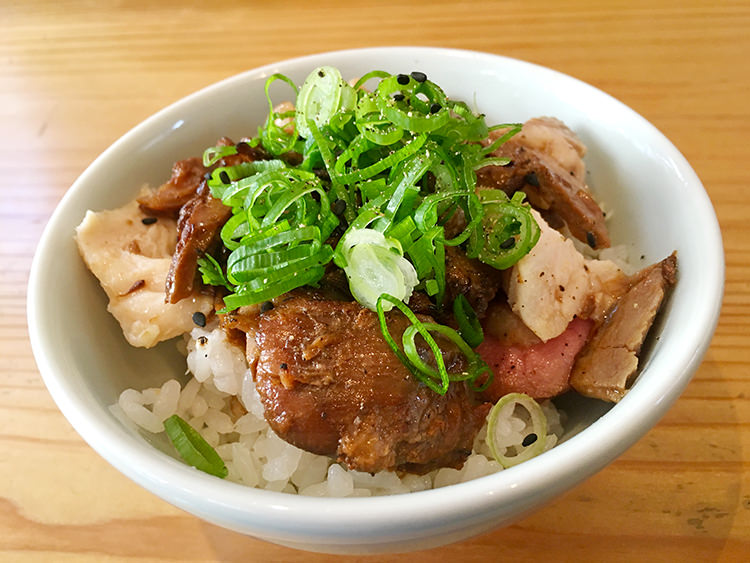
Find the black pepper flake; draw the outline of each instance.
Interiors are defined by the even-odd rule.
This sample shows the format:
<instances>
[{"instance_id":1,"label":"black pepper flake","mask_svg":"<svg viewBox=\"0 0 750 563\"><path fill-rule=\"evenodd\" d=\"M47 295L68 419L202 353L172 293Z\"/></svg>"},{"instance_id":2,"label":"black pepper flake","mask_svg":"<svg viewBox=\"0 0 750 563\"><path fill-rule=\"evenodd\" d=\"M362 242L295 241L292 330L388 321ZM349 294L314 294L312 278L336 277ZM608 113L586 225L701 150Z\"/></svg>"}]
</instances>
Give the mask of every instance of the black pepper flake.
<instances>
[{"instance_id":1,"label":"black pepper flake","mask_svg":"<svg viewBox=\"0 0 750 563\"><path fill-rule=\"evenodd\" d=\"M565 291L565 287L562 285L560 285L558 286L560 291L563 292Z\"/></svg>"},{"instance_id":2,"label":"black pepper flake","mask_svg":"<svg viewBox=\"0 0 750 563\"><path fill-rule=\"evenodd\" d=\"M283 370L287 370L288 368L288 364L286 363L281 363L280 365L280 369Z\"/></svg>"},{"instance_id":3,"label":"black pepper flake","mask_svg":"<svg viewBox=\"0 0 750 563\"><path fill-rule=\"evenodd\" d=\"M318 70L318 76L322 78L325 77L325 72L322 70Z\"/></svg>"},{"instance_id":4,"label":"black pepper flake","mask_svg":"<svg viewBox=\"0 0 750 563\"><path fill-rule=\"evenodd\" d=\"M406 85L410 82L410 77L407 75L403 74L399 74L398 76L397 74L397 80L398 84L402 85Z\"/></svg>"},{"instance_id":5,"label":"black pepper flake","mask_svg":"<svg viewBox=\"0 0 750 563\"><path fill-rule=\"evenodd\" d=\"M220 181L224 184L228 184L231 182L230 178L228 174L225 170L222 170L219 176Z\"/></svg>"},{"instance_id":6,"label":"black pepper flake","mask_svg":"<svg viewBox=\"0 0 750 563\"><path fill-rule=\"evenodd\" d=\"M506 250L507 250L514 247L516 242L515 238L514 237L510 237L504 241L499 245L501 249Z\"/></svg>"},{"instance_id":7,"label":"black pepper flake","mask_svg":"<svg viewBox=\"0 0 750 563\"><path fill-rule=\"evenodd\" d=\"M416 81L420 83L421 83L425 82L427 78L426 74L420 71L415 71L411 72L411 77Z\"/></svg>"},{"instance_id":8,"label":"black pepper flake","mask_svg":"<svg viewBox=\"0 0 750 563\"><path fill-rule=\"evenodd\" d=\"M527 447L536 442L538 436L534 433L530 433L532 434L527 435L522 442L523 447Z\"/></svg>"},{"instance_id":9,"label":"black pepper flake","mask_svg":"<svg viewBox=\"0 0 750 563\"><path fill-rule=\"evenodd\" d=\"M597 241L595 235L591 231L587 231L586 235L586 239L588 244L592 249L596 249Z\"/></svg>"},{"instance_id":10,"label":"black pepper flake","mask_svg":"<svg viewBox=\"0 0 750 563\"><path fill-rule=\"evenodd\" d=\"M441 105L437 103L433 103L430 108L430 113L433 114L439 112L442 108L442 106Z\"/></svg>"},{"instance_id":11,"label":"black pepper flake","mask_svg":"<svg viewBox=\"0 0 750 563\"><path fill-rule=\"evenodd\" d=\"M145 225L151 225L157 222L157 218L155 217L145 217L140 221Z\"/></svg>"},{"instance_id":12,"label":"black pepper flake","mask_svg":"<svg viewBox=\"0 0 750 563\"><path fill-rule=\"evenodd\" d=\"M403 101L405 97L403 94L399 93L393 96L393 100L397 102Z\"/></svg>"},{"instance_id":13,"label":"black pepper flake","mask_svg":"<svg viewBox=\"0 0 750 563\"><path fill-rule=\"evenodd\" d=\"M274 308L274 304L270 301L266 301L260 304L260 311L261 313L265 313L273 309Z\"/></svg>"},{"instance_id":14,"label":"black pepper flake","mask_svg":"<svg viewBox=\"0 0 750 563\"><path fill-rule=\"evenodd\" d=\"M206 323L206 319L205 314L199 311L198 311L194 313L193 312L192 319L193 323L197 326L201 327L205 327Z\"/></svg>"}]
</instances>

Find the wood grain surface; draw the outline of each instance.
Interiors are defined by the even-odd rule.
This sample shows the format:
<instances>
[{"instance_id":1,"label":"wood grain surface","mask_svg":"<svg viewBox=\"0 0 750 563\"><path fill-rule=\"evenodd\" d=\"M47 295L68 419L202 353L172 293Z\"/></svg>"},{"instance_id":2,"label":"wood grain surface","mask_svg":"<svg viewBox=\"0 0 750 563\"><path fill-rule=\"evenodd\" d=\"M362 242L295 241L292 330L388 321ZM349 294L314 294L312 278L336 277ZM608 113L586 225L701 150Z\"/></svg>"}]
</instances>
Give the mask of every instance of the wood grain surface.
<instances>
[{"instance_id":1,"label":"wood grain surface","mask_svg":"<svg viewBox=\"0 0 750 563\"><path fill-rule=\"evenodd\" d=\"M750 4L746 1L509 1L335 2L327 0L241 3L5 1L0 4L0 452L0 560L17 561L326 561L330 558L267 544L202 522L139 488L103 461L70 427L43 386L30 349L26 326L26 283L35 246L47 219L69 186L93 159L122 134L158 109L208 84L250 68L281 59L335 49L383 45L428 45L467 48L516 57L557 69L604 89L643 115L670 138L694 166L715 205L723 233L727 264L726 293L719 326L705 360L685 392L659 424L615 463L553 503L516 524L455 545L411 554L339 560L426 561L562 560L567 561L750 561L750 150Z\"/></svg>"}]
</instances>

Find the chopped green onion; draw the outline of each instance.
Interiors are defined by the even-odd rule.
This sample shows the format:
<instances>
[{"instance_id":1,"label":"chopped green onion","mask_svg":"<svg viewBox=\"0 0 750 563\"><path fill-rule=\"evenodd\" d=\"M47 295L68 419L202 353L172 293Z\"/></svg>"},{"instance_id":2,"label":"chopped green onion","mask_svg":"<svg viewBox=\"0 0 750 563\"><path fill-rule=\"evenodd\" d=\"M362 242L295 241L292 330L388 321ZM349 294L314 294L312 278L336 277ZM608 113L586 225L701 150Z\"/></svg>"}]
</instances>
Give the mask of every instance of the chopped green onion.
<instances>
[{"instance_id":1,"label":"chopped green onion","mask_svg":"<svg viewBox=\"0 0 750 563\"><path fill-rule=\"evenodd\" d=\"M430 81L419 82L409 77L406 85L399 82L400 76L393 75L381 80L376 91L375 101L381 112L396 125L404 129L419 133L434 131L447 123L450 118L450 114L445 94L437 85ZM398 100L394 95L399 95Z\"/></svg>"},{"instance_id":2,"label":"chopped green onion","mask_svg":"<svg viewBox=\"0 0 750 563\"><path fill-rule=\"evenodd\" d=\"M454 301L453 306L454 317L459 327L459 333L464 340L474 349L481 344L484 338L483 330L476 314L468 300L463 294L459 294Z\"/></svg>"},{"instance_id":3,"label":"chopped green onion","mask_svg":"<svg viewBox=\"0 0 750 563\"><path fill-rule=\"evenodd\" d=\"M180 456L190 465L209 474L223 478L229 474L224 462L214 448L210 446L200 434L178 415L173 415L164 421L165 431Z\"/></svg>"},{"instance_id":4,"label":"chopped green onion","mask_svg":"<svg viewBox=\"0 0 750 563\"><path fill-rule=\"evenodd\" d=\"M339 243L346 264L344 268L352 294L359 303L372 310L376 310L376 304L381 294L386 293L402 301L408 300L419 280L413 266L403 255L400 243L393 239L387 238L380 232L373 229L358 229L347 232L344 240ZM389 303L383 310L390 310L393 306Z\"/></svg>"},{"instance_id":5,"label":"chopped green onion","mask_svg":"<svg viewBox=\"0 0 750 563\"><path fill-rule=\"evenodd\" d=\"M260 140L264 148L273 155L277 156L292 150L296 143L297 132L287 132L284 127L278 123L294 116L287 114L280 114L274 110L273 103L270 94L270 87L275 81L280 80L290 85L296 94L298 91L296 85L287 77L281 74L277 73L272 75L267 79L265 87L265 95L268 102L269 110L269 114L264 127L260 128L259 133Z\"/></svg>"},{"instance_id":6,"label":"chopped green onion","mask_svg":"<svg viewBox=\"0 0 750 563\"><path fill-rule=\"evenodd\" d=\"M483 262L499 269L509 268L529 252L539 239L540 229L533 217L528 206L522 205L524 196L523 192L517 192L510 200L501 190L488 189L480 190L478 195L485 209L481 227L472 234L467 253L468 257L477 257Z\"/></svg>"},{"instance_id":7,"label":"chopped green onion","mask_svg":"<svg viewBox=\"0 0 750 563\"><path fill-rule=\"evenodd\" d=\"M439 394L445 394L451 381L467 381L473 386L483 374L487 374L484 382L477 390L486 388L491 381L492 373L489 367L471 348L453 328L435 323L424 323L400 300L391 295L381 293L375 305L384 338L396 355L417 379ZM468 361L468 369L459 373L448 373L441 349L430 332L436 332L452 341ZM403 352L391 335L386 322L384 302L388 302L397 308L412 323L405 330L402 336ZM423 361L417 349L415 340L416 334L420 334L432 352L437 370Z\"/></svg>"},{"instance_id":8,"label":"chopped green onion","mask_svg":"<svg viewBox=\"0 0 750 563\"><path fill-rule=\"evenodd\" d=\"M207 167L211 166L217 162L222 158L226 156L237 154L237 150L235 145L228 146L219 146L207 148L204 152L203 157L203 165Z\"/></svg>"},{"instance_id":9,"label":"chopped green onion","mask_svg":"<svg viewBox=\"0 0 750 563\"><path fill-rule=\"evenodd\" d=\"M532 458L544 452L547 433L547 420L539 404L529 396L521 393L511 393L502 397L493 407L488 416L487 442L493 456L503 467L507 468ZM510 420L519 409L526 412L526 422L522 440L508 442L506 435L510 428ZM528 445L523 445L529 436L534 440Z\"/></svg>"},{"instance_id":10,"label":"chopped green onion","mask_svg":"<svg viewBox=\"0 0 750 563\"><path fill-rule=\"evenodd\" d=\"M307 120L312 120L318 128L326 125L337 112L353 109L356 102L356 95L353 88L343 79L338 69L328 66L322 66L310 73L301 88L297 97L296 116L295 121L298 134L307 138L311 133Z\"/></svg>"}]
</instances>

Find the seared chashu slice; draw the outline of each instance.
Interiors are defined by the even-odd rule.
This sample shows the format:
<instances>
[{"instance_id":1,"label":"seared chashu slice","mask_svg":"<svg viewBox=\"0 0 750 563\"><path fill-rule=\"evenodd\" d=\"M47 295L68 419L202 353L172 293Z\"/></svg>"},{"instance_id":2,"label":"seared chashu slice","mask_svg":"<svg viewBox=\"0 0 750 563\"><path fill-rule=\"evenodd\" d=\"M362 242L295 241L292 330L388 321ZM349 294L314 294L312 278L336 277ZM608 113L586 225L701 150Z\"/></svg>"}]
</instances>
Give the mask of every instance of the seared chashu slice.
<instances>
[{"instance_id":1,"label":"seared chashu slice","mask_svg":"<svg viewBox=\"0 0 750 563\"><path fill-rule=\"evenodd\" d=\"M616 403L624 396L637 371L641 347L669 289L675 284L677 267L676 254L674 253L662 261L647 267L631 277L629 289L617 302L591 340L578 357L572 371L570 381L572 387L582 395Z\"/></svg>"},{"instance_id":2,"label":"seared chashu slice","mask_svg":"<svg viewBox=\"0 0 750 563\"><path fill-rule=\"evenodd\" d=\"M478 185L500 188L510 195L516 191L524 191L533 207L542 211L546 219L556 227L566 225L573 236L595 249L610 247L610 239L603 212L592 196L586 182L586 169L582 159L587 149L574 132L558 119L548 117L532 118L524 123L521 131L494 151L493 155L511 159L507 166L488 166L478 170ZM491 140L505 133L504 129L491 132Z\"/></svg>"}]
</instances>

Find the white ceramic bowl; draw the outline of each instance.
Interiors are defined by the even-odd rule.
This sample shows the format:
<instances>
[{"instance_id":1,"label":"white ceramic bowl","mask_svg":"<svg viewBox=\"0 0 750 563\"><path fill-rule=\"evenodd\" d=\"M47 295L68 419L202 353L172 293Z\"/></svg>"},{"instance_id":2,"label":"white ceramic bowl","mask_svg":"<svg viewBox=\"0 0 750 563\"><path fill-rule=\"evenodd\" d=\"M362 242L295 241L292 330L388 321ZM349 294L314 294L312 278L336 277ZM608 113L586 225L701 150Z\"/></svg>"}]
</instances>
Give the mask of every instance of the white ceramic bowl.
<instances>
[{"instance_id":1,"label":"white ceramic bowl","mask_svg":"<svg viewBox=\"0 0 750 563\"><path fill-rule=\"evenodd\" d=\"M490 54L433 48L374 48L316 55L274 64L238 75L195 93L154 115L125 135L99 157L69 189L46 228L33 263L28 292L28 320L33 349L44 381L59 407L83 438L122 473L163 499L210 522L270 541L307 550L358 553L420 549L457 541L514 521L600 470L646 433L678 397L702 359L716 324L722 295L724 270L721 236L711 203L695 173L675 147L648 122L615 99L582 82L546 68ZM377 68L395 72L423 71L452 97L468 101L487 114L489 123L521 121L534 116L549 115L563 119L590 148L586 160L594 193L613 212L611 230L615 243L628 243L633 259L652 263L678 250L680 279L653 331L636 384L627 396L613 407L591 400L568 400L564 405L573 427L586 428L548 452L521 465L481 479L436 490L380 498L318 499L257 490L226 482L197 471L172 458L164 442L151 442L125 429L107 410L125 387L152 387L184 372L184 362L170 342L148 351L128 347L116 323L105 310L105 297L79 257L72 236L87 209L114 208L133 198L142 183L159 184L168 176L172 162L200 152L220 137L254 134L267 109L263 92L266 76L281 71L300 83L311 69L322 64L338 66L347 78ZM279 87L277 100L286 95Z\"/></svg>"}]
</instances>

